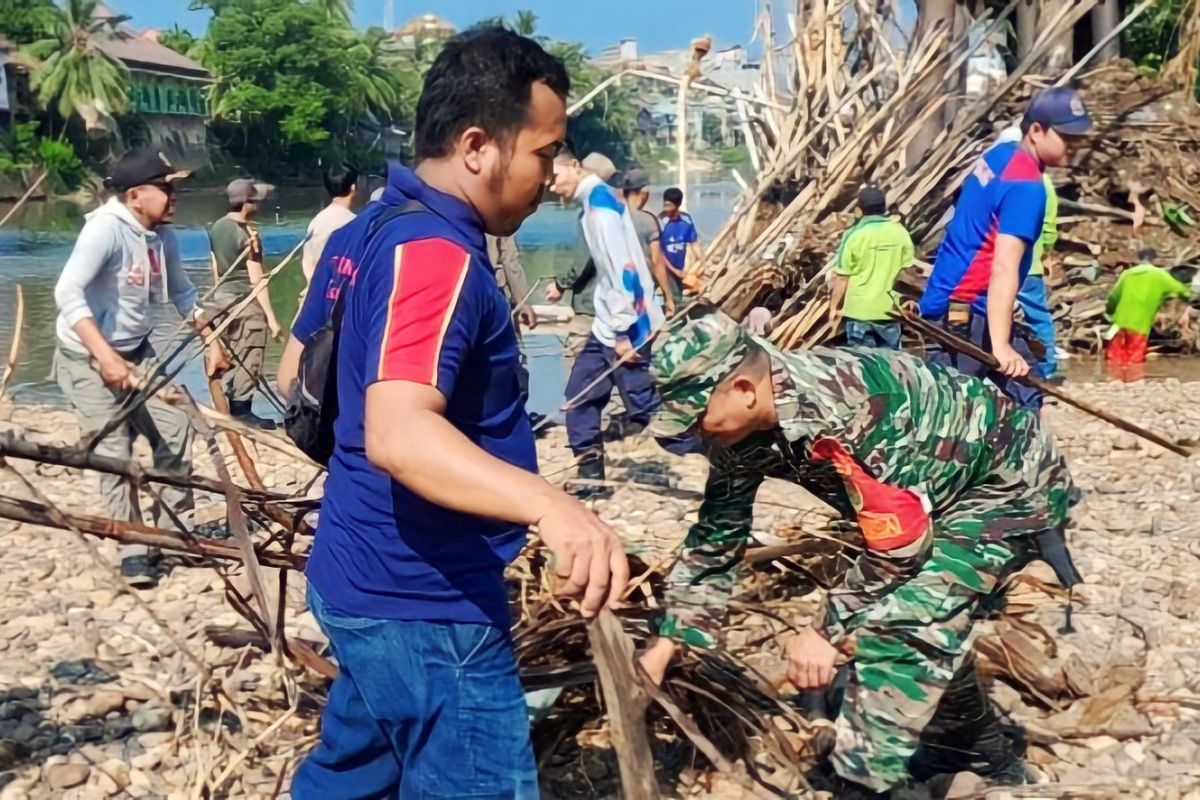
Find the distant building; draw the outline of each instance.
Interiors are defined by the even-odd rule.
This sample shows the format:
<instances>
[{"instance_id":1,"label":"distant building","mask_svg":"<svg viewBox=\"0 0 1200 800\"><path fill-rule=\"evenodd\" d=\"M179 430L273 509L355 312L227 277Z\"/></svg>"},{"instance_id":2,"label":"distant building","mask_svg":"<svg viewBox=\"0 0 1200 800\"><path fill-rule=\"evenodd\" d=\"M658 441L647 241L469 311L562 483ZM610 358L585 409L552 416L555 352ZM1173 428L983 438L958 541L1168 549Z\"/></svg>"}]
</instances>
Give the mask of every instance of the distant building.
<instances>
[{"instance_id":1,"label":"distant building","mask_svg":"<svg viewBox=\"0 0 1200 800\"><path fill-rule=\"evenodd\" d=\"M431 46L437 46L458 32L456 27L448 21L432 13L425 13L413 17L391 33L392 47L398 53L414 55Z\"/></svg>"},{"instance_id":2,"label":"distant building","mask_svg":"<svg viewBox=\"0 0 1200 800\"><path fill-rule=\"evenodd\" d=\"M180 164L193 165L207 161L207 125L208 113L206 92L211 82L210 73L196 61L158 43L158 31L152 29L139 33L125 23L118 23L112 36L97 36L96 45L105 54L122 62L130 71L129 109L140 116L146 125L148 141L138 143L155 147ZM118 15L104 4L97 4L93 18L110 19Z\"/></svg>"},{"instance_id":3,"label":"distant building","mask_svg":"<svg viewBox=\"0 0 1200 800\"><path fill-rule=\"evenodd\" d=\"M698 150L709 144L734 145L742 141L742 134L737 124L739 118L734 98L709 94L702 99L696 94L688 106L688 136ZM691 49L670 50L653 53L641 53L636 39L629 38L604 49L592 62L595 66L614 72L629 69L635 69L680 78L691 64ZM677 129L677 93L666 84L647 80L639 84L638 130L640 135L656 144L665 145L675 144ZM711 51L702 62L702 76L697 83L714 85L749 96L753 95L763 76L761 65L749 59L744 46L736 45L724 49ZM717 135L718 141L706 142L702 136L706 115L716 121L708 126Z\"/></svg>"}]
</instances>

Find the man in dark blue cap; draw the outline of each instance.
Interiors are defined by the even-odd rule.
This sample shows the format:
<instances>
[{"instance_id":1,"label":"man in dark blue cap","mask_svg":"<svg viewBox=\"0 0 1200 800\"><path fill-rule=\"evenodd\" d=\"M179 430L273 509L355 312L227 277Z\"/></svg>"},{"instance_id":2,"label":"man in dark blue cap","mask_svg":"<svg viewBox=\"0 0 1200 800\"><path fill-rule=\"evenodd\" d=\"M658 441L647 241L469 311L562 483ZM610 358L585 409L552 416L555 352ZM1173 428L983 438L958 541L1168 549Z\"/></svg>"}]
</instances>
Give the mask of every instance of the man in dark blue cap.
<instances>
[{"instance_id":1,"label":"man in dark blue cap","mask_svg":"<svg viewBox=\"0 0 1200 800\"><path fill-rule=\"evenodd\" d=\"M1041 234L1047 198L1042 176L1047 166L1068 166L1072 150L1093 125L1078 90L1055 86L1034 96L1021 122L1021 140L997 145L984 153L965 182L920 304L922 317L944 321L995 357L1000 366L990 376L1016 402L1028 408L1040 409L1041 393L1011 379L1026 375L1033 357L1023 342L1011 336L1014 302L1020 285L1030 270L1035 243ZM950 363L961 371L977 376L990 372L981 363L961 356L948 356Z\"/></svg>"}]
</instances>

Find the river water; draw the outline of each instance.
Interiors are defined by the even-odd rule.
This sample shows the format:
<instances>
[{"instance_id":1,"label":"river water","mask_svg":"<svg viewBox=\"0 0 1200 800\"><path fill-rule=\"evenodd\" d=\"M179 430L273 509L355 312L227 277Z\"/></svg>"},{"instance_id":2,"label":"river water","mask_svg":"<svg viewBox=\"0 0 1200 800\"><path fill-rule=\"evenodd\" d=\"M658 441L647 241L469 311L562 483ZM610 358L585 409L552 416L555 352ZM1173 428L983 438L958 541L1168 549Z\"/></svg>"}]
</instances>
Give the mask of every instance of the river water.
<instances>
[{"instance_id":1,"label":"river water","mask_svg":"<svg viewBox=\"0 0 1200 800\"><path fill-rule=\"evenodd\" d=\"M59 405L65 401L51 377L51 362L55 344L53 287L83 224L85 210L67 202L26 204L0 231L0 370L7 357L14 326L16 287L22 286L25 303L22 349L9 387L15 400ZM550 276L569 259L577 225L576 212L556 202L547 202L522 227L516 236L530 280ZM309 221L325 201L323 188L279 190L268 198L259 219L269 269L300 241ZM181 193L176 223L186 268L201 291L211 284L206 227L225 213L224 192L216 189ZM533 410L546 412L560 400L562 377L561 343L555 335L526 336L525 346L533 364L536 386ZM732 181L697 184L690 194L688 205L703 238L712 238L727 218L737 193L737 186ZM292 319L303 281L298 258L271 282L271 297L280 321ZM180 320L171 306L162 307L157 347L162 353ZM183 380L198 397L207 397L207 388L198 367L184 371ZM283 342L273 342L267 357L272 374ZM661 190L653 190L650 208L656 211ZM255 407L265 413L271 409L260 401ZM0 218L8 209L0 204Z\"/></svg>"}]
</instances>

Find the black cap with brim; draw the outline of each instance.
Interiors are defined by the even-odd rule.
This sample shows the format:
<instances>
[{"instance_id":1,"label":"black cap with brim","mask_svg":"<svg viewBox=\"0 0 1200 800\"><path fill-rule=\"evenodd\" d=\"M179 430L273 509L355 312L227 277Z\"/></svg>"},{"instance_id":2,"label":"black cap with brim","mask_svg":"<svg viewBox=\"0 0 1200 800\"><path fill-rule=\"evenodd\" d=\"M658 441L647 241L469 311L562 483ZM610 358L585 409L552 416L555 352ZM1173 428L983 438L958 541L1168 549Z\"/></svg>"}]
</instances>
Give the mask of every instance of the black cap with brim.
<instances>
[{"instance_id":1,"label":"black cap with brim","mask_svg":"<svg viewBox=\"0 0 1200 800\"><path fill-rule=\"evenodd\" d=\"M164 182L174 183L187 177L191 174L190 170L182 170L175 168L163 154L146 148L135 148L123 153L104 182L106 187L119 192L127 191L138 186Z\"/></svg>"}]
</instances>

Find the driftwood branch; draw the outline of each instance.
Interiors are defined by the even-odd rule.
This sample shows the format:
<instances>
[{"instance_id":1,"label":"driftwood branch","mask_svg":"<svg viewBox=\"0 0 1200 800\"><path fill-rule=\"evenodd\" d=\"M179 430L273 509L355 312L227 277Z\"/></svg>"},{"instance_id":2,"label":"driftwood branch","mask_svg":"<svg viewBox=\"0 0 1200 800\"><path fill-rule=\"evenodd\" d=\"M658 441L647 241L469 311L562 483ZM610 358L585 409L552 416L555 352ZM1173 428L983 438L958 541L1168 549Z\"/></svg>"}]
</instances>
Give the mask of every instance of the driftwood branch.
<instances>
[{"instance_id":1,"label":"driftwood branch","mask_svg":"<svg viewBox=\"0 0 1200 800\"><path fill-rule=\"evenodd\" d=\"M25 460L122 476L139 484L154 483L224 495L225 489L221 483L195 474L174 473L150 467L144 467L133 461L98 455L93 452L77 448L68 448L36 443L19 437L12 432L2 432L0 436L0 455ZM249 500L286 500L286 495L257 489L241 489L242 494Z\"/></svg>"},{"instance_id":2,"label":"driftwood branch","mask_svg":"<svg viewBox=\"0 0 1200 800\"><path fill-rule=\"evenodd\" d=\"M57 519L49 507L42 504L0 497L0 517L22 523L67 530L73 527L88 535L112 540L125 544L138 544L205 558L242 562L242 553L238 547L226 542L196 538L186 539L179 533L151 527L137 522L125 522L99 516L61 513L61 519ZM265 552L258 555L259 562L266 567L303 571L307 563L307 556L302 555Z\"/></svg>"}]
</instances>

